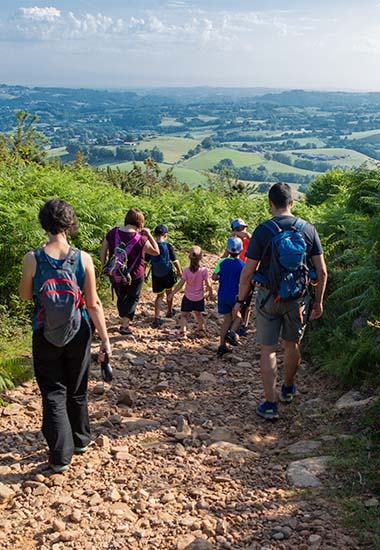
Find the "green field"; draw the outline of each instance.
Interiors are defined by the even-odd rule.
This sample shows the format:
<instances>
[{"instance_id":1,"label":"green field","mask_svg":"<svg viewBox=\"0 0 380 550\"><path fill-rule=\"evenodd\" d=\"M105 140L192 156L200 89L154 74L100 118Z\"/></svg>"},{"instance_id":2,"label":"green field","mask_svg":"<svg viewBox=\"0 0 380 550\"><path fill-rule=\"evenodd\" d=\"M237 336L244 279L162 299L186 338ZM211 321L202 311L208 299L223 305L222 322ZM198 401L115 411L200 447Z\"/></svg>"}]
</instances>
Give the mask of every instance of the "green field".
<instances>
[{"instance_id":1,"label":"green field","mask_svg":"<svg viewBox=\"0 0 380 550\"><path fill-rule=\"evenodd\" d=\"M175 118L171 117L162 117L160 125L162 127L179 127L183 126L183 123L177 121Z\"/></svg>"},{"instance_id":2,"label":"green field","mask_svg":"<svg viewBox=\"0 0 380 550\"><path fill-rule=\"evenodd\" d=\"M265 159L262 155L254 153L246 153L222 147L200 154L184 162L183 165L194 170L208 170L214 167L220 160L228 158L233 162L236 167L262 165L266 167L269 173L277 172L294 173L305 175L315 174L314 172L297 168L275 161Z\"/></svg>"},{"instance_id":3,"label":"green field","mask_svg":"<svg viewBox=\"0 0 380 550\"><path fill-rule=\"evenodd\" d=\"M361 139L375 135L380 134L380 129L377 129L373 130L353 132L350 134L345 136L341 136L342 138L346 137L349 139Z\"/></svg>"},{"instance_id":4,"label":"green field","mask_svg":"<svg viewBox=\"0 0 380 550\"><path fill-rule=\"evenodd\" d=\"M165 172L168 168L173 168L173 172L180 182L187 184L191 187L195 187L199 185L203 186L207 184L208 180L206 176L200 172L187 168L180 166L173 166L169 164L161 163L159 165L162 171ZM113 169L118 168L122 171L130 171L133 167L133 162L121 162L123 163L107 164L103 164L98 167L101 168L105 168L109 166ZM139 161L135 163L143 167L144 167L144 163Z\"/></svg>"},{"instance_id":5,"label":"green field","mask_svg":"<svg viewBox=\"0 0 380 550\"><path fill-rule=\"evenodd\" d=\"M65 156L69 154L66 149L66 147L55 147L57 148L52 148L47 150L47 158L51 159L55 157L60 157Z\"/></svg>"},{"instance_id":6,"label":"green field","mask_svg":"<svg viewBox=\"0 0 380 550\"><path fill-rule=\"evenodd\" d=\"M231 159L236 167L257 165L262 164L264 160L262 156L255 153L245 153L227 148L221 147L200 154L184 162L183 165L189 168L192 168L196 170L204 170L211 169L223 159Z\"/></svg>"},{"instance_id":7,"label":"green field","mask_svg":"<svg viewBox=\"0 0 380 550\"><path fill-rule=\"evenodd\" d=\"M327 163L332 167L337 166L355 167L359 166L365 162L373 163L374 161L367 156L361 153L357 152L353 150L342 148L320 148L318 149L313 149L309 151L301 150L294 150L284 151L285 154L289 154L294 162L298 158L300 158L293 154L296 152L303 153L319 154L324 155L348 155L343 158L333 160L329 160L323 161Z\"/></svg>"},{"instance_id":8,"label":"green field","mask_svg":"<svg viewBox=\"0 0 380 550\"><path fill-rule=\"evenodd\" d=\"M139 142L137 149L152 149L153 147L157 147L163 152L165 163L174 164L181 160L182 156L190 149L194 148L199 142L199 141L193 139L178 137L169 137L163 136L161 137L155 138Z\"/></svg>"}]
</instances>

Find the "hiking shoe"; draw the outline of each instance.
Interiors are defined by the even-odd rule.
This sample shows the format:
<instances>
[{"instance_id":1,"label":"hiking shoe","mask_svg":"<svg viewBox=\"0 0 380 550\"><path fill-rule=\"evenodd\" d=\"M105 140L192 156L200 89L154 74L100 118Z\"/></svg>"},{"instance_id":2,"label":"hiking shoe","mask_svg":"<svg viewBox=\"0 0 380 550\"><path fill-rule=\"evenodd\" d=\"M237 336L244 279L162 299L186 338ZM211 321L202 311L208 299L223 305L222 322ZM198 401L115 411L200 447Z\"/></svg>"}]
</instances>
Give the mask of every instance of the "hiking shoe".
<instances>
[{"instance_id":1,"label":"hiking shoe","mask_svg":"<svg viewBox=\"0 0 380 550\"><path fill-rule=\"evenodd\" d=\"M217 357L221 357L226 354L230 352L231 350L225 345L220 345L217 350Z\"/></svg>"},{"instance_id":2,"label":"hiking shoe","mask_svg":"<svg viewBox=\"0 0 380 550\"><path fill-rule=\"evenodd\" d=\"M247 337L248 333L248 327L246 325L242 324L237 331L237 335L240 337Z\"/></svg>"},{"instance_id":3,"label":"hiking shoe","mask_svg":"<svg viewBox=\"0 0 380 550\"><path fill-rule=\"evenodd\" d=\"M130 328L128 327L120 326L119 331L120 334L123 335L132 335L132 332Z\"/></svg>"},{"instance_id":4,"label":"hiking shoe","mask_svg":"<svg viewBox=\"0 0 380 550\"><path fill-rule=\"evenodd\" d=\"M263 418L267 420L272 420L277 419L279 415L278 414L277 403L273 402L266 401L256 407L256 413Z\"/></svg>"},{"instance_id":5,"label":"hiking shoe","mask_svg":"<svg viewBox=\"0 0 380 550\"><path fill-rule=\"evenodd\" d=\"M227 342L234 346L238 346L239 343L237 335L233 330L229 330L227 333L225 338Z\"/></svg>"},{"instance_id":6,"label":"hiking shoe","mask_svg":"<svg viewBox=\"0 0 380 550\"><path fill-rule=\"evenodd\" d=\"M158 328L162 326L163 322L158 316L156 319L155 317L152 324L153 328Z\"/></svg>"},{"instance_id":7,"label":"hiking shoe","mask_svg":"<svg viewBox=\"0 0 380 550\"><path fill-rule=\"evenodd\" d=\"M292 402L294 397L296 394L296 386L294 383L290 386L288 386L282 385L281 390L279 397L281 402L285 403L289 403L288 404Z\"/></svg>"},{"instance_id":8,"label":"hiking shoe","mask_svg":"<svg viewBox=\"0 0 380 550\"><path fill-rule=\"evenodd\" d=\"M69 468L69 466L67 465L57 465L49 464L50 469L54 472L52 473L62 473L66 472Z\"/></svg>"},{"instance_id":9,"label":"hiking shoe","mask_svg":"<svg viewBox=\"0 0 380 550\"><path fill-rule=\"evenodd\" d=\"M74 449L74 453L77 454L83 454L87 451L89 446L88 445L84 447L75 447Z\"/></svg>"},{"instance_id":10,"label":"hiking shoe","mask_svg":"<svg viewBox=\"0 0 380 550\"><path fill-rule=\"evenodd\" d=\"M169 312L169 311L167 312L165 317L168 318L173 318L177 312L176 311L174 308Z\"/></svg>"}]
</instances>

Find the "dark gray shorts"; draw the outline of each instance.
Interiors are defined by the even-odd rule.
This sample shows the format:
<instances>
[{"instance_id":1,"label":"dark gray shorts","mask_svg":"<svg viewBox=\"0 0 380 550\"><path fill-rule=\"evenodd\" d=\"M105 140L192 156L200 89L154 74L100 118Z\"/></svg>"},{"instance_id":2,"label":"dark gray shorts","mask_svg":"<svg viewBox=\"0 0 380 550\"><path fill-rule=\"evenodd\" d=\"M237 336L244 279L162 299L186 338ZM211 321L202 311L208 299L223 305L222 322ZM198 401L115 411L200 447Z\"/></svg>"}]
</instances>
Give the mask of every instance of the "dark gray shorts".
<instances>
[{"instance_id":1,"label":"dark gray shorts","mask_svg":"<svg viewBox=\"0 0 380 550\"><path fill-rule=\"evenodd\" d=\"M306 326L306 322L307 314L311 299L310 296L305 296L296 300L275 302L272 295L267 299L269 291L265 289L259 288L256 297L256 343L269 346L278 344L280 337L287 341L299 343L303 337Z\"/></svg>"}]
</instances>

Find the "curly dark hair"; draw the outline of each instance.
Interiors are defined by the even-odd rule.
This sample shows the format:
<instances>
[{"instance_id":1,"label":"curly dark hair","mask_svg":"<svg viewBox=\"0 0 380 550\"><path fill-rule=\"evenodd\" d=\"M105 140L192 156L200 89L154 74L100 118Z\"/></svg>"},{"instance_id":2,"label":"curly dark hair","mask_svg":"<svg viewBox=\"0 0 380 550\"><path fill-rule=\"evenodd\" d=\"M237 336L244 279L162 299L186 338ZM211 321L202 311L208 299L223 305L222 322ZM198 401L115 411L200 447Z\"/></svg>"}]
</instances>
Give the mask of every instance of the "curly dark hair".
<instances>
[{"instance_id":1,"label":"curly dark hair","mask_svg":"<svg viewBox=\"0 0 380 550\"><path fill-rule=\"evenodd\" d=\"M75 235L77 231L77 220L72 206L65 201L60 199L55 198L47 201L45 203L41 208L39 212L39 220L42 227L45 231L51 233L52 235L56 235L60 233L65 233L68 235Z\"/></svg>"}]
</instances>

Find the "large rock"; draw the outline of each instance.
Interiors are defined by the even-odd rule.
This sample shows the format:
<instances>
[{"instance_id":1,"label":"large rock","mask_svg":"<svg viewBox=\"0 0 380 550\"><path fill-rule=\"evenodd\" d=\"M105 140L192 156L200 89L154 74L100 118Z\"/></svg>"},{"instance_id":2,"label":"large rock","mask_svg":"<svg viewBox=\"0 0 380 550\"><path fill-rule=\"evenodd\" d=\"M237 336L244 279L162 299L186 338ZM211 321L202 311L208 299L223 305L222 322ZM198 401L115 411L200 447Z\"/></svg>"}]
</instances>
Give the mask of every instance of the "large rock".
<instances>
[{"instance_id":1,"label":"large rock","mask_svg":"<svg viewBox=\"0 0 380 550\"><path fill-rule=\"evenodd\" d=\"M326 471L328 459L331 457L325 456L316 457L295 461L289 464L287 472L287 476L290 484L296 487L320 487L322 484L318 477Z\"/></svg>"},{"instance_id":2,"label":"large rock","mask_svg":"<svg viewBox=\"0 0 380 550\"><path fill-rule=\"evenodd\" d=\"M230 459L244 457L248 458L251 457L253 458L258 456L256 453L244 447L239 446L229 442L221 441L210 444L209 448L221 457Z\"/></svg>"},{"instance_id":3,"label":"large rock","mask_svg":"<svg viewBox=\"0 0 380 550\"><path fill-rule=\"evenodd\" d=\"M215 442L220 442L224 441L225 442L234 443L236 440L236 436L234 433L223 427L215 427L210 434L210 439Z\"/></svg>"},{"instance_id":4,"label":"large rock","mask_svg":"<svg viewBox=\"0 0 380 550\"><path fill-rule=\"evenodd\" d=\"M363 407L374 401L379 398L372 396L374 397L364 398L359 392L355 390L351 390L339 398L335 405L336 409L348 409L352 408Z\"/></svg>"},{"instance_id":5,"label":"large rock","mask_svg":"<svg viewBox=\"0 0 380 550\"><path fill-rule=\"evenodd\" d=\"M23 408L22 405L21 405L17 403L14 403L9 405L3 409L3 415L6 416L14 416L20 414Z\"/></svg>"},{"instance_id":6,"label":"large rock","mask_svg":"<svg viewBox=\"0 0 380 550\"><path fill-rule=\"evenodd\" d=\"M313 452L321 446L321 442L314 440L302 440L288 446L288 451L290 454L299 455L309 454Z\"/></svg>"},{"instance_id":7,"label":"large rock","mask_svg":"<svg viewBox=\"0 0 380 550\"><path fill-rule=\"evenodd\" d=\"M147 419L134 417L130 417L125 419L123 423L123 427L128 431L136 431L145 429L149 430L151 429L153 430L159 427L160 423L158 421Z\"/></svg>"},{"instance_id":8,"label":"large rock","mask_svg":"<svg viewBox=\"0 0 380 550\"><path fill-rule=\"evenodd\" d=\"M127 405L128 407L132 407L135 403L136 397L133 391L131 390L126 390L126 391L122 393L119 395L117 403Z\"/></svg>"},{"instance_id":9,"label":"large rock","mask_svg":"<svg viewBox=\"0 0 380 550\"><path fill-rule=\"evenodd\" d=\"M196 538L196 539L184 548L184 550L212 550L213 547L211 543L205 539L201 538Z\"/></svg>"},{"instance_id":10,"label":"large rock","mask_svg":"<svg viewBox=\"0 0 380 550\"><path fill-rule=\"evenodd\" d=\"M205 371L201 373L198 378L199 383L204 384L214 384L217 382L217 378L212 374L206 371Z\"/></svg>"},{"instance_id":11,"label":"large rock","mask_svg":"<svg viewBox=\"0 0 380 550\"><path fill-rule=\"evenodd\" d=\"M6 503L14 498L15 494L15 493L11 488L4 484L0 483L0 504Z\"/></svg>"}]
</instances>

